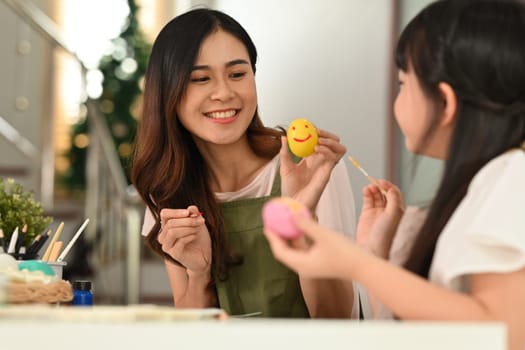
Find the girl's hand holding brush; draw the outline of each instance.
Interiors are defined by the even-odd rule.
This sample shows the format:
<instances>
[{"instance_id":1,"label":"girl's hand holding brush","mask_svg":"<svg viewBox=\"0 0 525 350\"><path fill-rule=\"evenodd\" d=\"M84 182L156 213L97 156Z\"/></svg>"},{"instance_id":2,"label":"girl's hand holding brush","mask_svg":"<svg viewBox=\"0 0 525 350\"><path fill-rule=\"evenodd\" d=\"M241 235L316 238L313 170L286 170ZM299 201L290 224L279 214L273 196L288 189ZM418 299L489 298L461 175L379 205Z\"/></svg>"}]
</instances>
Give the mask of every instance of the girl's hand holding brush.
<instances>
[{"instance_id":1,"label":"girl's hand holding brush","mask_svg":"<svg viewBox=\"0 0 525 350\"><path fill-rule=\"evenodd\" d=\"M404 211L403 197L398 187L385 180L378 180L377 183L371 184L367 186L363 189L363 205L357 228L357 243L378 256L383 258L388 259L391 245L399 223L403 215ZM384 197L379 187L387 194Z\"/></svg>"}]
</instances>

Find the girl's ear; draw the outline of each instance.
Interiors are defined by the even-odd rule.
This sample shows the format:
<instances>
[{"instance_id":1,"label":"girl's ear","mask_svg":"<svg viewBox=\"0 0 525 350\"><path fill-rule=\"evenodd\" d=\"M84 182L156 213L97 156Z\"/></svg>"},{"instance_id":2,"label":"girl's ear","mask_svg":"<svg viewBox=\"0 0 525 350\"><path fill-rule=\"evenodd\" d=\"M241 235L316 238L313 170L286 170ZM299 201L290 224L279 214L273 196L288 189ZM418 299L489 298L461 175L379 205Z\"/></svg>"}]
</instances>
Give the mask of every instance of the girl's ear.
<instances>
[{"instance_id":1,"label":"girl's ear","mask_svg":"<svg viewBox=\"0 0 525 350\"><path fill-rule=\"evenodd\" d=\"M451 126L454 122L456 117L457 107L457 98L455 93L453 89L449 84L441 81L438 85L438 89L443 103L441 114L440 123L443 126Z\"/></svg>"}]
</instances>

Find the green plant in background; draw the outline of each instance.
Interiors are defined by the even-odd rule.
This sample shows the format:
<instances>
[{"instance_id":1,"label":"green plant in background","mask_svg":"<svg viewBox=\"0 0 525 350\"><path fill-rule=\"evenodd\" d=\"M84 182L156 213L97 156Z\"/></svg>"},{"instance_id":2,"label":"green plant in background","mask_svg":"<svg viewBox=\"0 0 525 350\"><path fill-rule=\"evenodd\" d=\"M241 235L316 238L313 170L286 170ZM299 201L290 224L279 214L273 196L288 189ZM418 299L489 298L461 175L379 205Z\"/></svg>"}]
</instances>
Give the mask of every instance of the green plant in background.
<instances>
[{"instance_id":1,"label":"green plant in background","mask_svg":"<svg viewBox=\"0 0 525 350\"><path fill-rule=\"evenodd\" d=\"M3 231L5 236L8 241L17 226L20 231L25 224L27 225L27 232L24 236L24 243L27 245L52 222L52 218L44 215L44 211L42 205L38 202L34 200L32 191L26 191L21 184L17 183L12 179L5 180L0 176L0 227Z\"/></svg>"},{"instance_id":2,"label":"green plant in background","mask_svg":"<svg viewBox=\"0 0 525 350\"><path fill-rule=\"evenodd\" d=\"M130 12L120 36L112 40L112 48L109 53L101 58L98 69L104 77L102 85L103 91L97 102L110 130L122 166L129 182L129 167L137 125L137 121L140 108L140 98L142 94L142 80L145 73L151 46L146 40L140 29L137 14L139 8L134 0L127 0ZM72 126L72 145L66 156L70 166L60 177L60 184L70 191L85 191L86 177L87 143L76 140L89 140L89 119L84 119Z\"/></svg>"}]
</instances>

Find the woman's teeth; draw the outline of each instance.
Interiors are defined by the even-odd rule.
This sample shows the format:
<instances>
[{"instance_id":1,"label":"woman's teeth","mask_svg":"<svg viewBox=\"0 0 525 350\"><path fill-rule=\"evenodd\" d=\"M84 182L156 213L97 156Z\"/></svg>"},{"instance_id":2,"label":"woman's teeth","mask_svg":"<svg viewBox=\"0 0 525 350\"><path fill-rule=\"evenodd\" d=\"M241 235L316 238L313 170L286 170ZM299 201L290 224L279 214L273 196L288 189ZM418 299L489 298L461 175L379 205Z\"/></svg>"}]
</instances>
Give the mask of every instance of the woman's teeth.
<instances>
[{"instance_id":1,"label":"woman's teeth","mask_svg":"<svg viewBox=\"0 0 525 350\"><path fill-rule=\"evenodd\" d=\"M231 110L227 111L215 112L207 113L207 116L214 119L224 119L232 117L237 113L236 110Z\"/></svg>"}]
</instances>

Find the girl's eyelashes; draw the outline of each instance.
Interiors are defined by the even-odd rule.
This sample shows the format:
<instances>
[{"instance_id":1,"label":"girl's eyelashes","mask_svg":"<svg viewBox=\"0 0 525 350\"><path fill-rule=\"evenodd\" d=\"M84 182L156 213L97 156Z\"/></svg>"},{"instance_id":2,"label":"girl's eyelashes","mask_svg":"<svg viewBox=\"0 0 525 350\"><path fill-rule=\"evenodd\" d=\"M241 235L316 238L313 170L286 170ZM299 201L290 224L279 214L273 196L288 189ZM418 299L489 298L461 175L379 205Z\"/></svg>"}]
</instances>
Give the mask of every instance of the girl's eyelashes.
<instances>
[{"instance_id":1,"label":"girl's eyelashes","mask_svg":"<svg viewBox=\"0 0 525 350\"><path fill-rule=\"evenodd\" d=\"M230 78L235 79L240 79L246 75L246 72L234 72L234 73L229 74Z\"/></svg>"}]
</instances>

